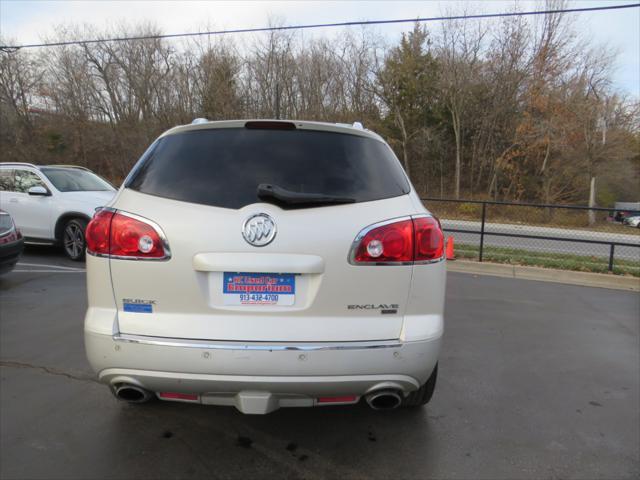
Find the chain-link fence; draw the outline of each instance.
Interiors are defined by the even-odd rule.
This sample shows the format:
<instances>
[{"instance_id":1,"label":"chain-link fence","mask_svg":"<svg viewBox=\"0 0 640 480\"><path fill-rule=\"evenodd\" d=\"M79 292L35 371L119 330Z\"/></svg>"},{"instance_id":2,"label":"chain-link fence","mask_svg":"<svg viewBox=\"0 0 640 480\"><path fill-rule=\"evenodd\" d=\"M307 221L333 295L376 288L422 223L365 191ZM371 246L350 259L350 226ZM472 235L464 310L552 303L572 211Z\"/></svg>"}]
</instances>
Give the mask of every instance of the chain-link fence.
<instances>
[{"instance_id":1,"label":"chain-link fence","mask_svg":"<svg viewBox=\"0 0 640 480\"><path fill-rule=\"evenodd\" d=\"M558 205L520 204L516 203L423 198L425 205L441 222L446 235L454 238L456 258L472 259L476 260L592 272L612 272L616 274L640 276L640 225L635 217L640 216L640 211Z\"/></svg>"}]
</instances>

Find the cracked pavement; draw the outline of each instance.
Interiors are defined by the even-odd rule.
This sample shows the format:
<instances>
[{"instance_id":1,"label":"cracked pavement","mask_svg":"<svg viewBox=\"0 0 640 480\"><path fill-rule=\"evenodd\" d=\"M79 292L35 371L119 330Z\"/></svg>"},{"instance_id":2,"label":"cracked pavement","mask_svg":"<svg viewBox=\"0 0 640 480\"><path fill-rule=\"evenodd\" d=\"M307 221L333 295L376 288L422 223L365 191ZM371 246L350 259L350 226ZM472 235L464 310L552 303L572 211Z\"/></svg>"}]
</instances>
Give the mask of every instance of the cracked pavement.
<instances>
[{"instance_id":1,"label":"cracked pavement","mask_svg":"<svg viewBox=\"0 0 640 480\"><path fill-rule=\"evenodd\" d=\"M0 367L19 368L27 368L32 369L39 370L47 374L63 376L73 380L94 382L99 384L98 380L96 379L94 375L86 376L88 375L79 375L59 370L55 368L50 368L45 366L35 365L20 362L10 361L0 361Z\"/></svg>"},{"instance_id":2,"label":"cracked pavement","mask_svg":"<svg viewBox=\"0 0 640 480\"><path fill-rule=\"evenodd\" d=\"M55 249L28 249L22 262L36 265L0 278L0 478L309 478L484 478L488 479L579 478L637 478L640 474L640 297L637 293L463 274L449 274L447 298L447 323L437 388L432 403L425 409L376 412L362 406L280 410L266 416L244 416L234 409L163 402L137 406L118 403L104 386L97 383L84 355L82 324L86 305L85 272L68 272L83 265L65 261Z\"/></svg>"}]
</instances>

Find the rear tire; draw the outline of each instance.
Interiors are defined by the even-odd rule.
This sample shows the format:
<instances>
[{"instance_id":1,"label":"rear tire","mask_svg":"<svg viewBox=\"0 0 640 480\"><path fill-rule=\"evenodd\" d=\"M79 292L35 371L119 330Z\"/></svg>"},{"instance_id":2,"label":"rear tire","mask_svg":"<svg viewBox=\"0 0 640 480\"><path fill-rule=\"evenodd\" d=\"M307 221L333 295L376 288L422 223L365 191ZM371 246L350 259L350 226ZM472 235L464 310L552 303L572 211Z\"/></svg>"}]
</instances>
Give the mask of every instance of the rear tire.
<instances>
[{"instance_id":1,"label":"rear tire","mask_svg":"<svg viewBox=\"0 0 640 480\"><path fill-rule=\"evenodd\" d=\"M79 218L75 218L68 221L64 226L62 233L62 243L66 256L73 261L82 261L85 257L86 244L85 235L85 231L88 223L86 220Z\"/></svg>"},{"instance_id":2,"label":"rear tire","mask_svg":"<svg viewBox=\"0 0 640 480\"><path fill-rule=\"evenodd\" d=\"M426 405L431 399L435 389L438 370L438 365L436 362L434 369L426 383L420 387L417 391L412 392L403 400L402 407L420 407Z\"/></svg>"}]
</instances>

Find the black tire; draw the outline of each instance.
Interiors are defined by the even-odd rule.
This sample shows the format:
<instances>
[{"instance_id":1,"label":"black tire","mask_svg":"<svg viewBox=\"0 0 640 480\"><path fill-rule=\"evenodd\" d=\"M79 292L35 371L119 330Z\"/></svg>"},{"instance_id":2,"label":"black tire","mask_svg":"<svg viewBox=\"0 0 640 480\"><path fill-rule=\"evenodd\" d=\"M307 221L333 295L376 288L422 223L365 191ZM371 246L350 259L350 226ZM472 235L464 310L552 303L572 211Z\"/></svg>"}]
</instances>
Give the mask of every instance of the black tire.
<instances>
[{"instance_id":1,"label":"black tire","mask_svg":"<svg viewBox=\"0 0 640 480\"><path fill-rule=\"evenodd\" d=\"M61 240L64 251L67 257L74 261L84 261L86 248L85 231L88 223L86 220L79 218L75 218L68 221L64 226Z\"/></svg>"},{"instance_id":2,"label":"black tire","mask_svg":"<svg viewBox=\"0 0 640 480\"><path fill-rule=\"evenodd\" d=\"M436 362L434 369L426 383L419 388L418 390L411 393L403 400L402 407L420 407L426 405L431 399L435 389L438 370L438 365Z\"/></svg>"}]
</instances>

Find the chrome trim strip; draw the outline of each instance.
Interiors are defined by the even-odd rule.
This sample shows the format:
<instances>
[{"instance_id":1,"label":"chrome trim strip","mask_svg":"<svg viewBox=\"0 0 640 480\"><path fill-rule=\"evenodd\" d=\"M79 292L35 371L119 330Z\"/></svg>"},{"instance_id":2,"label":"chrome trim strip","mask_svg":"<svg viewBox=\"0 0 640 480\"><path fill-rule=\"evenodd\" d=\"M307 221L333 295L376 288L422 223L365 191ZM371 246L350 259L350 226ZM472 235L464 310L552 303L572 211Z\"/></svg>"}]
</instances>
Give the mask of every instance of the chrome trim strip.
<instances>
[{"instance_id":1,"label":"chrome trim strip","mask_svg":"<svg viewBox=\"0 0 640 480\"><path fill-rule=\"evenodd\" d=\"M404 344L396 340L389 340L370 342L355 342L299 343L277 343L273 344L258 342L227 342L211 340L181 339L175 339L163 337L154 337L119 333L112 336L114 341L157 346L222 350L267 351L310 351L333 350L356 350L390 348L401 348Z\"/></svg>"},{"instance_id":2,"label":"chrome trim strip","mask_svg":"<svg viewBox=\"0 0 640 480\"><path fill-rule=\"evenodd\" d=\"M28 240L26 238L24 243L28 245L43 246L51 246L55 245L55 242L51 241L38 241Z\"/></svg>"},{"instance_id":3,"label":"chrome trim strip","mask_svg":"<svg viewBox=\"0 0 640 480\"><path fill-rule=\"evenodd\" d=\"M441 257L435 259L429 260L424 260L416 261L415 260L414 265L425 265L429 264L438 263L444 261L446 257L446 256L445 252Z\"/></svg>"}]
</instances>

